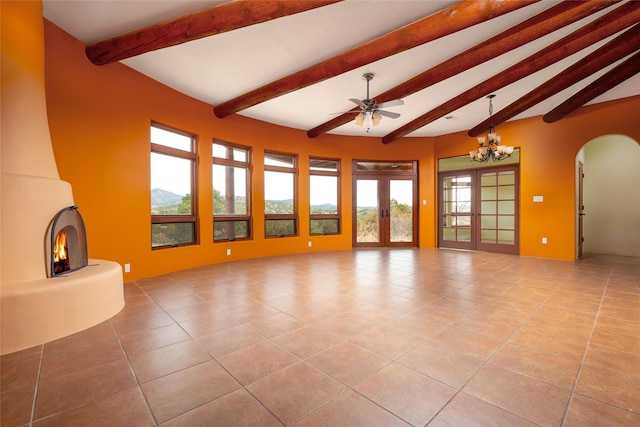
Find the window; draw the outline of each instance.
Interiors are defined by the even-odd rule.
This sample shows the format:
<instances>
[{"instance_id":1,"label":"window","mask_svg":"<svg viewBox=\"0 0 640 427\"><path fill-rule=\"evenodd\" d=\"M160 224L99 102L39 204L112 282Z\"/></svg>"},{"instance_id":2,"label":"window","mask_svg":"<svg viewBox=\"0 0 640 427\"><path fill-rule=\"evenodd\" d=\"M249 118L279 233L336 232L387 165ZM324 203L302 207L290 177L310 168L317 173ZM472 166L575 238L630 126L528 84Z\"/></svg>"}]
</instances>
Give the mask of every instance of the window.
<instances>
[{"instance_id":1,"label":"window","mask_svg":"<svg viewBox=\"0 0 640 427\"><path fill-rule=\"evenodd\" d=\"M214 242L223 241L231 241L251 238L251 212L250 187L251 153L249 148L234 145L219 141L213 141L213 208Z\"/></svg>"},{"instance_id":2,"label":"window","mask_svg":"<svg viewBox=\"0 0 640 427\"><path fill-rule=\"evenodd\" d=\"M264 161L265 228L265 237L280 237L297 235L297 203L296 199L297 171L297 159L295 155L265 152Z\"/></svg>"},{"instance_id":3,"label":"window","mask_svg":"<svg viewBox=\"0 0 640 427\"><path fill-rule=\"evenodd\" d=\"M310 235L319 235L336 234L340 233L340 213L339 204L340 164L339 160L314 158L310 158Z\"/></svg>"},{"instance_id":4,"label":"window","mask_svg":"<svg viewBox=\"0 0 640 427\"><path fill-rule=\"evenodd\" d=\"M191 134L154 123L150 127L151 150L151 216L152 248L169 247L197 243L197 200L195 183L196 169L196 136Z\"/></svg>"}]
</instances>

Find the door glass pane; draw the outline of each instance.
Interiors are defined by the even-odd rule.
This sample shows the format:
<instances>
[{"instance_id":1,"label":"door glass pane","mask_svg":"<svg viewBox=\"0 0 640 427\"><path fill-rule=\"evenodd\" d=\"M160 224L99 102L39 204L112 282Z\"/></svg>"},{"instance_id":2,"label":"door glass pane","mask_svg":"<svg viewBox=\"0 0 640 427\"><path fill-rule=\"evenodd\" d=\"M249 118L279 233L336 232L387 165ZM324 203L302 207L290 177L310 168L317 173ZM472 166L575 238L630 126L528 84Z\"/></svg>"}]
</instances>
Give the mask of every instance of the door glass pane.
<instances>
[{"instance_id":1,"label":"door glass pane","mask_svg":"<svg viewBox=\"0 0 640 427\"><path fill-rule=\"evenodd\" d=\"M494 173L484 173L486 174L482 174L481 181L481 186L485 187L486 186L495 186L496 184L496 174Z\"/></svg>"},{"instance_id":2,"label":"door glass pane","mask_svg":"<svg viewBox=\"0 0 640 427\"><path fill-rule=\"evenodd\" d=\"M482 200L495 200L496 198L496 187L482 187L481 190L481 196Z\"/></svg>"},{"instance_id":3,"label":"door glass pane","mask_svg":"<svg viewBox=\"0 0 640 427\"><path fill-rule=\"evenodd\" d=\"M490 228L495 229L496 227L496 216L490 215L484 215L482 216L481 217L481 228L486 229Z\"/></svg>"},{"instance_id":4,"label":"door glass pane","mask_svg":"<svg viewBox=\"0 0 640 427\"><path fill-rule=\"evenodd\" d=\"M513 245L515 242L515 235L514 231L503 230L499 230L498 233L498 243L501 244L509 244Z\"/></svg>"},{"instance_id":5,"label":"door glass pane","mask_svg":"<svg viewBox=\"0 0 640 427\"><path fill-rule=\"evenodd\" d=\"M498 173L498 185L514 185L515 183L515 175L514 171L504 171L506 172L502 172Z\"/></svg>"},{"instance_id":6,"label":"door glass pane","mask_svg":"<svg viewBox=\"0 0 640 427\"><path fill-rule=\"evenodd\" d=\"M502 201L498 202L498 213L504 215L511 215L515 213L515 205L514 201Z\"/></svg>"},{"instance_id":7,"label":"door glass pane","mask_svg":"<svg viewBox=\"0 0 640 427\"><path fill-rule=\"evenodd\" d=\"M486 215L494 215L497 213L496 208L496 202L494 201L482 201L481 204L481 213L483 216Z\"/></svg>"},{"instance_id":8,"label":"door glass pane","mask_svg":"<svg viewBox=\"0 0 640 427\"><path fill-rule=\"evenodd\" d=\"M389 211L390 221L390 242L413 242L413 182L408 180L389 180L389 193L390 207Z\"/></svg>"},{"instance_id":9,"label":"door glass pane","mask_svg":"<svg viewBox=\"0 0 640 427\"><path fill-rule=\"evenodd\" d=\"M444 227L443 230L443 240L450 241L456 241L456 228Z\"/></svg>"},{"instance_id":10,"label":"door glass pane","mask_svg":"<svg viewBox=\"0 0 640 427\"><path fill-rule=\"evenodd\" d=\"M378 180L372 180L358 179L356 190L357 233L356 242L380 242L379 204L378 185Z\"/></svg>"},{"instance_id":11,"label":"door glass pane","mask_svg":"<svg viewBox=\"0 0 640 427\"><path fill-rule=\"evenodd\" d=\"M496 230L494 229L482 229L481 232L481 242L484 243L496 243Z\"/></svg>"},{"instance_id":12,"label":"door glass pane","mask_svg":"<svg viewBox=\"0 0 640 427\"><path fill-rule=\"evenodd\" d=\"M498 228L502 229L513 230L515 229L515 220L514 216L498 216Z\"/></svg>"},{"instance_id":13,"label":"door glass pane","mask_svg":"<svg viewBox=\"0 0 640 427\"><path fill-rule=\"evenodd\" d=\"M515 196L515 187L512 185L508 186L503 186L497 187L498 193L498 198L501 200L513 200Z\"/></svg>"},{"instance_id":14,"label":"door glass pane","mask_svg":"<svg viewBox=\"0 0 640 427\"><path fill-rule=\"evenodd\" d=\"M444 241L471 242L471 175L461 175L459 176L445 177L443 180L443 224L442 237Z\"/></svg>"},{"instance_id":15,"label":"door glass pane","mask_svg":"<svg viewBox=\"0 0 640 427\"><path fill-rule=\"evenodd\" d=\"M469 228L465 229L461 228L457 228L457 238L456 240L460 242L470 242L471 240L471 231Z\"/></svg>"}]
</instances>

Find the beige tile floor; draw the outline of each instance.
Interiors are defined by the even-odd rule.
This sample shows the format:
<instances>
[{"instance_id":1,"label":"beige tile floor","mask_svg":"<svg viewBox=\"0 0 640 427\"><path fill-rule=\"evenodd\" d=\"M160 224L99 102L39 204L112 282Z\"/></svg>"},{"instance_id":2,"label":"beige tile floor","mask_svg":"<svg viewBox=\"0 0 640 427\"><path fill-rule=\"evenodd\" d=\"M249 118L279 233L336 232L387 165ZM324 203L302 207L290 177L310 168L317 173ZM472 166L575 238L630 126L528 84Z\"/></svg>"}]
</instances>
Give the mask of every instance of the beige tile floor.
<instances>
[{"instance_id":1,"label":"beige tile floor","mask_svg":"<svg viewBox=\"0 0 640 427\"><path fill-rule=\"evenodd\" d=\"M605 426L640 425L640 258L594 256L575 262L503 255L430 249L374 249L280 256L201 267L125 284L126 306L117 316L90 329L50 343L2 357L1 426L153 426L368 426Z\"/></svg>"}]
</instances>

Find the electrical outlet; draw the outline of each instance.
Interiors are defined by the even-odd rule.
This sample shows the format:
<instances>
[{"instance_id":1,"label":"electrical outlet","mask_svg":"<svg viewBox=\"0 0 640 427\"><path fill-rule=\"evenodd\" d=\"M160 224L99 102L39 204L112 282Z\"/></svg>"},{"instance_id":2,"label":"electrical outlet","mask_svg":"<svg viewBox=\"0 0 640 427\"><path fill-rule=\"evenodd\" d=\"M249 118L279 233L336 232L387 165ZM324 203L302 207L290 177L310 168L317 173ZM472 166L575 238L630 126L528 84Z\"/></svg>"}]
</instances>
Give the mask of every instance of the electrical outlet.
<instances>
[{"instance_id":1,"label":"electrical outlet","mask_svg":"<svg viewBox=\"0 0 640 427\"><path fill-rule=\"evenodd\" d=\"M542 237L542 244L547 244L547 242L548 242L546 237Z\"/></svg>"},{"instance_id":2,"label":"electrical outlet","mask_svg":"<svg viewBox=\"0 0 640 427\"><path fill-rule=\"evenodd\" d=\"M231 255L231 249L227 249L226 253L228 257L229 256Z\"/></svg>"},{"instance_id":3,"label":"electrical outlet","mask_svg":"<svg viewBox=\"0 0 640 427\"><path fill-rule=\"evenodd\" d=\"M308 247L312 247L312 242L310 241L308 241Z\"/></svg>"},{"instance_id":4,"label":"electrical outlet","mask_svg":"<svg viewBox=\"0 0 640 427\"><path fill-rule=\"evenodd\" d=\"M125 273L129 273L131 270L131 268L130 263L125 263L124 266L124 271Z\"/></svg>"}]
</instances>

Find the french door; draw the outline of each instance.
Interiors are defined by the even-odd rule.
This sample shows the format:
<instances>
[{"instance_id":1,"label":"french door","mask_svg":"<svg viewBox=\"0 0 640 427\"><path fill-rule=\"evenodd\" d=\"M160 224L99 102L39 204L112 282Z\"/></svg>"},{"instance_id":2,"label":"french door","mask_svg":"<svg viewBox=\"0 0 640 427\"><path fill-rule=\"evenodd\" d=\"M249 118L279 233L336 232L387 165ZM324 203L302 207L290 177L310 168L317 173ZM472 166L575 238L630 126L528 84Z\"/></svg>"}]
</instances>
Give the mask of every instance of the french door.
<instances>
[{"instance_id":1,"label":"french door","mask_svg":"<svg viewBox=\"0 0 640 427\"><path fill-rule=\"evenodd\" d=\"M416 162L387 163L383 162L356 162L354 164L354 180L353 245L360 247L401 246L417 246L417 219Z\"/></svg>"},{"instance_id":2,"label":"french door","mask_svg":"<svg viewBox=\"0 0 640 427\"><path fill-rule=\"evenodd\" d=\"M519 170L517 166L507 167L487 168L459 171L445 172L439 173L439 247L519 254Z\"/></svg>"}]
</instances>

